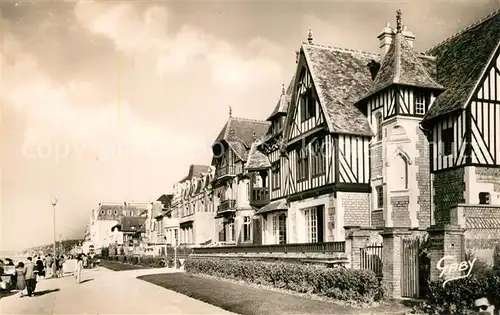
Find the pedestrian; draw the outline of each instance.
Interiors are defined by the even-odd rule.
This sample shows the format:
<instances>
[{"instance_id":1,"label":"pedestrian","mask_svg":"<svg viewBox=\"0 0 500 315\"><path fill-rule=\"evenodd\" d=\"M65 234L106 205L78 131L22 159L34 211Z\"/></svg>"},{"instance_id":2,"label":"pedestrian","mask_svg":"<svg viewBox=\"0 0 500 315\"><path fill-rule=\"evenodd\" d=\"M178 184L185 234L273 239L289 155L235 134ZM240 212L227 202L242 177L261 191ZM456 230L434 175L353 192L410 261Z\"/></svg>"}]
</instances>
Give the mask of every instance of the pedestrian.
<instances>
[{"instance_id":1,"label":"pedestrian","mask_svg":"<svg viewBox=\"0 0 500 315\"><path fill-rule=\"evenodd\" d=\"M83 254L83 261L82 265L83 263L83 268L87 268L88 266L88 260L87 255Z\"/></svg>"},{"instance_id":2,"label":"pedestrian","mask_svg":"<svg viewBox=\"0 0 500 315\"><path fill-rule=\"evenodd\" d=\"M37 272L35 264L32 261L32 257L27 257L27 262L24 267L24 271L26 282L26 287L28 295L28 296L32 296L36 288L36 277Z\"/></svg>"},{"instance_id":3,"label":"pedestrian","mask_svg":"<svg viewBox=\"0 0 500 315\"><path fill-rule=\"evenodd\" d=\"M44 264L41 258L39 257L35 257L36 259L36 269L38 273L38 278L41 279L45 277L45 273L44 268L45 270Z\"/></svg>"},{"instance_id":4,"label":"pedestrian","mask_svg":"<svg viewBox=\"0 0 500 315\"><path fill-rule=\"evenodd\" d=\"M77 259L77 264L75 272L75 274L76 281L79 285L81 281L81 274L83 267L83 260L81 256L78 256Z\"/></svg>"},{"instance_id":5,"label":"pedestrian","mask_svg":"<svg viewBox=\"0 0 500 315\"><path fill-rule=\"evenodd\" d=\"M53 261L51 253L50 255L49 253L45 259L45 262L46 278L50 278L54 276L53 271L52 273L53 267Z\"/></svg>"},{"instance_id":6,"label":"pedestrian","mask_svg":"<svg viewBox=\"0 0 500 315\"><path fill-rule=\"evenodd\" d=\"M20 297L23 297L24 295L24 291L26 288L25 270L24 267L25 267L23 262L19 262L18 266L16 267L16 271L17 281L16 286L19 291Z\"/></svg>"}]
</instances>

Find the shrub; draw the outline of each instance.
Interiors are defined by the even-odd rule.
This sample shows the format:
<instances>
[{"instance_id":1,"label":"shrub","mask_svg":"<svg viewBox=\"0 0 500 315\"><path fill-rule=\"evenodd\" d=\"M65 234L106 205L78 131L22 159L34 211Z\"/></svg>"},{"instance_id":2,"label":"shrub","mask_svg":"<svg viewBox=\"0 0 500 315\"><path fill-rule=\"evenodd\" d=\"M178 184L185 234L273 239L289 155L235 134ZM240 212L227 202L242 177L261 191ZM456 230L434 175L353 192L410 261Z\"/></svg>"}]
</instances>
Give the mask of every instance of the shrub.
<instances>
[{"instance_id":1,"label":"shrub","mask_svg":"<svg viewBox=\"0 0 500 315\"><path fill-rule=\"evenodd\" d=\"M321 266L282 262L269 262L249 260L206 258L201 259L189 258L185 262L185 269L188 273L197 274L202 274L237 280L241 280L253 283L268 285L273 287L295 291L301 293L311 293L329 297L339 300L349 300L369 303L383 297L376 274L369 270L359 270L340 268L326 268Z\"/></svg>"}]
</instances>

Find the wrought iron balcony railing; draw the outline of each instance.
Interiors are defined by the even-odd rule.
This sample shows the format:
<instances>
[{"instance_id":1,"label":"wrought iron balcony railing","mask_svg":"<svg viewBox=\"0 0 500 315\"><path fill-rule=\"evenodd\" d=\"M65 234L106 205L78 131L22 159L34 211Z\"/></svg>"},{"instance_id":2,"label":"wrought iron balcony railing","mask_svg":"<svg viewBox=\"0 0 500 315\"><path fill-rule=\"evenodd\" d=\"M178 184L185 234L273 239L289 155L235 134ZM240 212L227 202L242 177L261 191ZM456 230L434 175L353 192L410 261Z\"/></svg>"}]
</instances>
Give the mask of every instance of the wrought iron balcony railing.
<instances>
[{"instance_id":1,"label":"wrought iron balcony railing","mask_svg":"<svg viewBox=\"0 0 500 315\"><path fill-rule=\"evenodd\" d=\"M345 253L345 241L340 241L338 242L308 243L285 244L267 245L230 246L210 247L201 247L193 248L193 254L217 254L221 253L225 254L246 253L252 253L257 254L261 253L266 254L279 253L283 254L292 253L298 254L313 253L320 253L324 254L333 253Z\"/></svg>"},{"instance_id":2,"label":"wrought iron balcony railing","mask_svg":"<svg viewBox=\"0 0 500 315\"><path fill-rule=\"evenodd\" d=\"M227 166L219 167L217 168L215 174L217 179L226 176L232 176L236 175L236 172L235 165L225 165Z\"/></svg>"},{"instance_id":3,"label":"wrought iron balcony railing","mask_svg":"<svg viewBox=\"0 0 500 315\"><path fill-rule=\"evenodd\" d=\"M222 201L218 207L218 211L216 212L222 212L226 211L235 210L236 206L236 200L224 200L226 201Z\"/></svg>"}]
</instances>

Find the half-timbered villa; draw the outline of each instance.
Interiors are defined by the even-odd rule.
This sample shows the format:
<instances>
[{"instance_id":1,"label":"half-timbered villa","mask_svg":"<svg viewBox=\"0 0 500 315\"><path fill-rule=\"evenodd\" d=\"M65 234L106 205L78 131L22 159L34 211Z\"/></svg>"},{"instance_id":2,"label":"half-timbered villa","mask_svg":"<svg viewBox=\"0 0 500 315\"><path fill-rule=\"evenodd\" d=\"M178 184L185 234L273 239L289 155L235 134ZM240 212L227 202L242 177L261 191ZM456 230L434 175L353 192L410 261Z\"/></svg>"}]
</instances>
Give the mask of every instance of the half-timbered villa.
<instances>
[{"instance_id":1,"label":"half-timbered villa","mask_svg":"<svg viewBox=\"0 0 500 315\"><path fill-rule=\"evenodd\" d=\"M219 242L223 244L239 244L259 242L260 228L254 229L254 224L258 224L259 220L253 220L254 209L250 204L250 185L247 172L245 167L252 144L255 140L264 136L269 128L270 122L232 117L230 111L230 116L214 143L212 147L213 155L212 164L215 168L215 175L211 184L214 195L214 203L217 210L216 221ZM256 237L254 237L254 231L256 231Z\"/></svg>"}]
</instances>

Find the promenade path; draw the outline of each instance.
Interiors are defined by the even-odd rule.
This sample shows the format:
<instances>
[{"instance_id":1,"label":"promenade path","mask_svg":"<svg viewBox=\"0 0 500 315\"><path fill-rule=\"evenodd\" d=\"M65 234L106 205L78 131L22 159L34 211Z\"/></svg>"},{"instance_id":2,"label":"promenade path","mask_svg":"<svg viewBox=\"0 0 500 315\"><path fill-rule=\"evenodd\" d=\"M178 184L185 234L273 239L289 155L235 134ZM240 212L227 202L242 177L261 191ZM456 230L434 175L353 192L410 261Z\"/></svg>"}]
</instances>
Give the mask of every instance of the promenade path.
<instances>
[{"instance_id":1,"label":"promenade path","mask_svg":"<svg viewBox=\"0 0 500 315\"><path fill-rule=\"evenodd\" d=\"M37 285L38 296L20 298L18 294L7 296L0 299L0 314L147 314L234 314L217 307L135 278L141 275L160 273L177 272L172 269L167 268L121 271L117 272L102 268L94 270L84 270L82 279L84 282L78 285L72 276L56 279L41 280Z\"/></svg>"}]
</instances>

